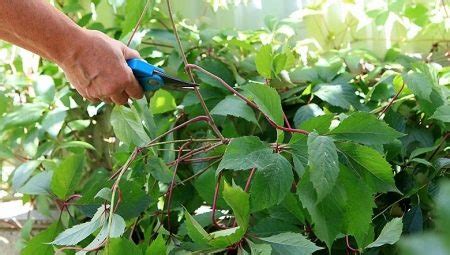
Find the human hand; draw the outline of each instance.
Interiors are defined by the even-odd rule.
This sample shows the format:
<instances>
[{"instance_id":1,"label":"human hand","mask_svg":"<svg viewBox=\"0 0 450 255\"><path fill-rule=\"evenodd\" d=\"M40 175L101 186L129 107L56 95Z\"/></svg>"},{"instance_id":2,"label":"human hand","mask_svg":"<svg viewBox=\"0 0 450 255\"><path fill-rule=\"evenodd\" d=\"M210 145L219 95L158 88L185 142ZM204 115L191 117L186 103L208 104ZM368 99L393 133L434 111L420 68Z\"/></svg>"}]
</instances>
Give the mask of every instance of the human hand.
<instances>
[{"instance_id":1,"label":"human hand","mask_svg":"<svg viewBox=\"0 0 450 255\"><path fill-rule=\"evenodd\" d=\"M126 63L126 59L137 58L141 57L138 52L129 48L121 42L113 39L98 31L88 30L83 30L79 38L74 38L74 42L66 57L59 63L65 73L67 78L79 93L85 98L93 102L101 100L108 103L125 104L129 98L140 99L143 95L143 90L135 78L131 70Z\"/></svg>"}]
</instances>

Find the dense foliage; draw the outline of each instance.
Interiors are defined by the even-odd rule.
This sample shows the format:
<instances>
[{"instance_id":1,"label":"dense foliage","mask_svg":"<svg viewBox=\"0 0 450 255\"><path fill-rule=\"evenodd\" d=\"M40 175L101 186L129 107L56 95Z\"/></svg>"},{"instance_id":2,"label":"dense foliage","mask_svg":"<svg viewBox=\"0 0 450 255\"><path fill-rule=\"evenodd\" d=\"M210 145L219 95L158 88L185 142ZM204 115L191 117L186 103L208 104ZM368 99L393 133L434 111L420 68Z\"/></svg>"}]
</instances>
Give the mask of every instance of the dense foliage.
<instances>
[{"instance_id":1,"label":"dense foliage","mask_svg":"<svg viewBox=\"0 0 450 255\"><path fill-rule=\"evenodd\" d=\"M315 5L284 20L267 17L265 28L253 31L217 30L208 28L207 24L194 24L177 16L173 25L165 1L75 1L67 0L54 3L82 26L103 31L126 42L131 38L131 46L138 49L145 59L186 80L193 78L201 85L198 93L160 90L126 106L90 104L69 88L61 70L53 64L6 44L1 45L0 80L2 84L0 98L0 160L4 175L10 167L16 168L1 188L24 194L22 198L47 216L55 206L60 213L53 224L39 234L30 236L31 220L23 229L22 254L87 253L94 251L104 254L181 254L202 253L257 254L449 254L450 192L447 176L450 165L448 141L450 114L449 92L450 70L448 66L449 18L445 16L445 7L405 1L390 1L385 7L355 14L356 4L333 1ZM361 30L376 26L386 34L395 34L391 48L381 54L356 47ZM422 54L410 55L400 42L417 39ZM210 1L214 9L226 7L228 1ZM136 34L132 34L142 11L148 7ZM308 33L307 41L299 38L300 24ZM326 32L312 33L318 21ZM397 28L416 28L412 35Z\"/></svg>"}]
</instances>

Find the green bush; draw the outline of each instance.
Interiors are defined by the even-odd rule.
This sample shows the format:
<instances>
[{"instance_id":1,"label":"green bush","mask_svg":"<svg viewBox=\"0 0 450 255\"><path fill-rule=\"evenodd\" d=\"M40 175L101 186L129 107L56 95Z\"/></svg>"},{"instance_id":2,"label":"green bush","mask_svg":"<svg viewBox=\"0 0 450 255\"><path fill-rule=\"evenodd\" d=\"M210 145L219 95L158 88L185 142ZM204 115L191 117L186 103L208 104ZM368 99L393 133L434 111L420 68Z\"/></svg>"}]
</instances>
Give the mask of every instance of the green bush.
<instances>
[{"instance_id":1,"label":"green bush","mask_svg":"<svg viewBox=\"0 0 450 255\"><path fill-rule=\"evenodd\" d=\"M332 0L295 13L290 18L281 20L270 17L265 20L266 27L254 31L218 30L208 28L206 24L195 24L168 11L165 1L151 1L140 26L135 27L147 1L65 1L55 1L57 6L82 26L102 31L115 38L130 42L148 62L162 66L169 74L188 80L191 76L200 86L199 91L185 92L160 90L126 106L91 104L70 89L60 69L53 64L36 58L11 45L0 44L0 90L0 162L3 176L8 176L8 169L15 168L1 189L23 194L22 200L29 203L46 216L55 208L61 213L47 229L34 236L23 230L22 254L54 254L56 250L69 254L84 254L99 250L104 254L189 254L193 253L264 254L339 254L363 252L369 254L423 254L422 250L447 253L447 185L439 186L440 179L447 179L450 161L447 142L450 121L448 49L449 35L445 22L444 7L406 1L393 1L381 8L369 10L347 0L336 10ZM374 32L373 48L361 46L358 33L373 26L395 37L385 38ZM209 1L214 8L225 7L228 1ZM393 47L385 50L377 44L377 38ZM399 29L400 24L406 29L417 28L415 35ZM403 235L408 236L400 242L400 251L395 244ZM391 30L387 31L390 18L394 20ZM307 40L298 34L307 30ZM434 231L435 220L442 231ZM430 233L416 236L427 228ZM420 54L409 54L418 48ZM353 10L364 11L357 16ZM444 37L435 38L437 31Z\"/></svg>"}]
</instances>

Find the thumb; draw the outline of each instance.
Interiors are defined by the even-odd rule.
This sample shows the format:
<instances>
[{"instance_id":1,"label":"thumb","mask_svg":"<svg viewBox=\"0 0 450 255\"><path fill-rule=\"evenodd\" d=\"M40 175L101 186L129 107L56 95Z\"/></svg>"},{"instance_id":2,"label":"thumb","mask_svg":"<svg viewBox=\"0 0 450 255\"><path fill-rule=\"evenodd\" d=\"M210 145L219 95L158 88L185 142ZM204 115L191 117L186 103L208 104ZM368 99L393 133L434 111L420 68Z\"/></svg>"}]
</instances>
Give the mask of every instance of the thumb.
<instances>
[{"instance_id":1,"label":"thumb","mask_svg":"<svg viewBox=\"0 0 450 255\"><path fill-rule=\"evenodd\" d=\"M138 51L135 50L125 46L123 48L123 54L126 60L132 59L135 58L141 58L141 57Z\"/></svg>"}]
</instances>

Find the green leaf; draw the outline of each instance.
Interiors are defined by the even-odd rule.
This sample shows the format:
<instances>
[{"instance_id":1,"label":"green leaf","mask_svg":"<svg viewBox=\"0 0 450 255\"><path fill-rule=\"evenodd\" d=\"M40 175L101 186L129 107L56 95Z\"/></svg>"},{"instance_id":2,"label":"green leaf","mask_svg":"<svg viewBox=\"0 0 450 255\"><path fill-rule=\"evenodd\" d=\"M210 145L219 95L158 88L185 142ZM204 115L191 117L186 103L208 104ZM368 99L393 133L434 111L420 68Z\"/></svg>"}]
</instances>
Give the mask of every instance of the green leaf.
<instances>
[{"instance_id":1,"label":"green leaf","mask_svg":"<svg viewBox=\"0 0 450 255\"><path fill-rule=\"evenodd\" d=\"M375 206L373 192L367 185L361 177L357 175L354 171L341 164L340 169L339 185L345 190L346 196L346 203L344 209L344 221L346 229L346 233L355 237L359 247L364 247L368 243L366 240L371 226L373 213L373 209ZM374 239L368 241L370 242Z\"/></svg>"},{"instance_id":2,"label":"green leaf","mask_svg":"<svg viewBox=\"0 0 450 255\"><path fill-rule=\"evenodd\" d=\"M324 134L328 132L332 121L334 117L334 115L330 114L325 114L327 115L323 115L311 118L305 121L300 124L299 128L310 132L315 131L319 133L320 134Z\"/></svg>"},{"instance_id":3,"label":"green leaf","mask_svg":"<svg viewBox=\"0 0 450 255\"><path fill-rule=\"evenodd\" d=\"M324 136L320 136L313 132L308 135L308 163L311 173L311 181L317 192L318 197L318 201L320 201L333 189L339 174L339 164L336 146L331 138Z\"/></svg>"},{"instance_id":4,"label":"green leaf","mask_svg":"<svg viewBox=\"0 0 450 255\"><path fill-rule=\"evenodd\" d=\"M82 141L68 141L70 142L66 142L60 145L59 148L80 148L92 150L96 150L94 146L89 143Z\"/></svg>"},{"instance_id":5,"label":"green leaf","mask_svg":"<svg viewBox=\"0 0 450 255\"><path fill-rule=\"evenodd\" d=\"M447 123L450 122L450 105L443 105L436 109L436 110L434 113L430 118L437 119Z\"/></svg>"},{"instance_id":6,"label":"green leaf","mask_svg":"<svg viewBox=\"0 0 450 255\"><path fill-rule=\"evenodd\" d=\"M128 15L125 15L125 19L122 24L122 35L126 35L131 32L134 27L136 24L145 5L146 0L137 0L133 1L126 1L125 13Z\"/></svg>"},{"instance_id":7,"label":"green leaf","mask_svg":"<svg viewBox=\"0 0 450 255\"><path fill-rule=\"evenodd\" d=\"M118 207L117 212L120 215L126 220L139 216L143 212L147 209L151 202L152 202L150 197L145 191L142 186L135 181L123 180L119 185L120 189L122 193L122 200Z\"/></svg>"},{"instance_id":8,"label":"green leaf","mask_svg":"<svg viewBox=\"0 0 450 255\"><path fill-rule=\"evenodd\" d=\"M109 236L112 238L120 237L124 233L126 226L126 224L124 220L120 215L114 214L112 216L111 224L111 228L109 231Z\"/></svg>"},{"instance_id":9,"label":"green leaf","mask_svg":"<svg viewBox=\"0 0 450 255\"><path fill-rule=\"evenodd\" d=\"M46 195L50 194L50 189L53 173L53 171L45 171L39 173L34 176L24 185L17 190L17 192L19 192L23 194L34 195Z\"/></svg>"},{"instance_id":10,"label":"green leaf","mask_svg":"<svg viewBox=\"0 0 450 255\"><path fill-rule=\"evenodd\" d=\"M224 169L237 170L245 170L256 167L263 167L266 165L262 165L260 161L269 154L272 154L272 149L262 142L257 137L251 136L241 137L232 139L228 145L225 151L223 158L218 167L217 172L219 172ZM265 161L262 163L266 163Z\"/></svg>"},{"instance_id":11,"label":"green leaf","mask_svg":"<svg viewBox=\"0 0 450 255\"><path fill-rule=\"evenodd\" d=\"M417 72L411 72L403 75L403 79L407 86L414 94L416 96L419 98L429 101L433 86L433 83L431 79L426 74Z\"/></svg>"},{"instance_id":12,"label":"green leaf","mask_svg":"<svg viewBox=\"0 0 450 255\"><path fill-rule=\"evenodd\" d=\"M339 126L334 129L330 132L336 139L349 140L361 143L370 145L375 144L384 144L389 143L393 140L404 135L390 127L384 122L378 119L373 115L368 113L362 112L356 112L351 115L347 118L342 121Z\"/></svg>"},{"instance_id":13,"label":"green leaf","mask_svg":"<svg viewBox=\"0 0 450 255\"><path fill-rule=\"evenodd\" d=\"M267 115L277 124L282 126L284 123L282 111L281 101L280 97L278 93L274 88L260 84L252 83L241 88L246 92L249 93L249 98L256 103L263 113Z\"/></svg>"},{"instance_id":14,"label":"green leaf","mask_svg":"<svg viewBox=\"0 0 450 255\"><path fill-rule=\"evenodd\" d=\"M238 242L241 240L245 233L239 225L238 227L234 227L214 232L213 232L209 235L213 238L208 242L212 247L219 248L225 248Z\"/></svg>"},{"instance_id":15,"label":"green leaf","mask_svg":"<svg viewBox=\"0 0 450 255\"><path fill-rule=\"evenodd\" d=\"M289 146L292 148L291 153L293 158L294 168L300 178L304 173L306 165L307 167L308 161L308 155L307 136L306 136L302 134L293 134L290 141L289 142Z\"/></svg>"},{"instance_id":16,"label":"green leaf","mask_svg":"<svg viewBox=\"0 0 450 255\"><path fill-rule=\"evenodd\" d=\"M251 210L252 212L261 210L281 203L289 192L294 178L292 171L292 167L288 160L279 154L269 154L264 157L264 161L268 162L262 167L257 168L250 190L250 198Z\"/></svg>"},{"instance_id":17,"label":"green leaf","mask_svg":"<svg viewBox=\"0 0 450 255\"><path fill-rule=\"evenodd\" d=\"M232 87L236 82L233 72L229 68L225 63L217 59L211 58L206 58L197 63L198 65L203 68L209 72L214 74L222 79ZM220 82L213 78L201 72L195 72L202 82L217 88L221 89L223 91L227 91L224 87Z\"/></svg>"},{"instance_id":18,"label":"green leaf","mask_svg":"<svg viewBox=\"0 0 450 255\"><path fill-rule=\"evenodd\" d=\"M88 253L88 251L96 248L102 245L103 242L107 239L108 235L112 238L116 238L121 236L124 233L126 225L125 222L122 217L114 213L112 218L111 225L111 230L106 220L105 223L98 234L96 236L93 241L86 246L83 250L77 252L76 255L84 255Z\"/></svg>"},{"instance_id":19,"label":"green leaf","mask_svg":"<svg viewBox=\"0 0 450 255\"><path fill-rule=\"evenodd\" d=\"M241 228L245 232L248 227L249 222L250 208L249 199L249 195L238 186L235 185L231 186L225 182L223 193L224 201L230 206L233 211L237 223Z\"/></svg>"},{"instance_id":20,"label":"green leaf","mask_svg":"<svg viewBox=\"0 0 450 255\"><path fill-rule=\"evenodd\" d=\"M34 89L36 93L37 98L38 98L44 102L48 103L52 103L54 99L55 93L55 85L54 81L52 77L47 75L39 75L35 80L33 86L34 84Z\"/></svg>"},{"instance_id":21,"label":"green leaf","mask_svg":"<svg viewBox=\"0 0 450 255\"><path fill-rule=\"evenodd\" d=\"M196 243L203 244L207 244L209 240L213 239L212 238L203 228L189 213L186 209L185 214L187 232L190 238Z\"/></svg>"},{"instance_id":22,"label":"green leaf","mask_svg":"<svg viewBox=\"0 0 450 255\"><path fill-rule=\"evenodd\" d=\"M143 253L141 249L135 244L131 241L125 238L114 238L110 239L106 247L105 248L105 254L110 255L121 255L125 254L142 255Z\"/></svg>"},{"instance_id":23,"label":"green leaf","mask_svg":"<svg viewBox=\"0 0 450 255\"><path fill-rule=\"evenodd\" d=\"M58 233L62 231L63 229L61 222L54 222L44 230L39 233L35 236L27 243L25 247L21 252L22 255L33 255L37 254L42 255L52 255L56 253L52 245L48 244L50 242L56 237Z\"/></svg>"},{"instance_id":24,"label":"green leaf","mask_svg":"<svg viewBox=\"0 0 450 255\"><path fill-rule=\"evenodd\" d=\"M5 129L13 128L17 128L25 126L29 124L33 124L42 118L43 113L48 106L47 104L43 103L31 103L27 104L23 104L18 106L0 119L0 130Z\"/></svg>"},{"instance_id":25,"label":"green leaf","mask_svg":"<svg viewBox=\"0 0 450 255\"><path fill-rule=\"evenodd\" d=\"M121 106L115 106L111 114L111 123L113 127L115 133L118 138L124 143L137 146L141 146L146 144L151 141L149 137L145 131L137 113L128 108Z\"/></svg>"},{"instance_id":26,"label":"green leaf","mask_svg":"<svg viewBox=\"0 0 450 255\"><path fill-rule=\"evenodd\" d=\"M380 234L377 239L366 247L367 248L379 247L384 245L387 244L393 244L397 242L400 238L402 231L403 227L402 218L394 218L384 226Z\"/></svg>"},{"instance_id":27,"label":"green leaf","mask_svg":"<svg viewBox=\"0 0 450 255\"><path fill-rule=\"evenodd\" d=\"M51 137L56 138L60 131L64 123L65 119L67 115L67 109L65 108L56 108L48 113L44 118L41 124L42 125L41 130L42 130L48 133Z\"/></svg>"},{"instance_id":28,"label":"green leaf","mask_svg":"<svg viewBox=\"0 0 450 255\"><path fill-rule=\"evenodd\" d=\"M168 112L173 111L176 109L176 104L175 99L170 92L167 91L162 89L160 89L155 92L150 101L150 108L152 113L155 114L159 114Z\"/></svg>"},{"instance_id":29,"label":"green leaf","mask_svg":"<svg viewBox=\"0 0 450 255\"><path fill-rule=\"evenodd\" d=\"M314 94L324 101L334 106L340 107L344 109L349 109L351 105L356 106L359 102L358 96L355 93L355 89L351 85L345 84L321 84L314 87Z\"/></svg>"},{"instance_id":30,"label":"green leaf","mask_svg":"<svg viewBox=\"0 0 450 255\"><path fill-rule=\"evenodd\" d=\"M298 233L287 232L283 233L269 237L261 238L260 239L271 244L272 250L272 254L277 255L310 255L319 250L322 249L309 240L304 236Z\"/></svg>"},{"instance_id":31,"label":"green leaf","mask_svg":"<svg viewBox=\"0 0 450 255\"><path fill-rule=\"evenodd\" d=\"M271 79L272 75L272 70L273 56L272 49L271 45L265 45L260 48L260 49L256 54L255 58L255 62L256 68L259 74L265 78Z\"/></svg>"},{"instance_id":32,"label":"green leaf","mask_svg":"<svg viewBox=\"0 0 450 255\"><path fill-rule=\"evenodd\" d=\"M94 197L95 198L102 198L107 201L111 201L112 193L111 189L106 187L104 188L103 188L99 191L98 192Z\"/></svg>"},{"instance_id":33,"label":"green leaf","mask_svg":"<svg viewBox=\"0 0 450 255\"><path fill-rule=\"evenodd\" d=\"M162 234L159 234L155 240L153 240L153 241L147 249L145 254L147 255L151 255L162 254L160 255L166 254L167 250L167 249L164 238L163 238Z\"/></svg>"},{"instance_id":34,"label":"green leaf","mask_svg":"<svg viewBox=\"0 0 450 255\"><path fill-rule=\"evenodd\" d=\"M261 244L256 244L248 240L247 239L247 243L248 243L251 250L251 253L249 254L256 255L271 255L272 253L272 248L270 244L263 243Z\"/></svg>"},{"instance_id":35,"label":"green leaf","mask_svg":"<svg viewBox=\"0 0 450 255\"><path fill-rule=\"evenodd\" d=\"M148 167L148 170L153 177L160 182L168 184L171 183L174 176L174 173L161 158L155 157L151 157L147 162L146 166ZM175 180L179 180L179 179L176 175Z\"/></svg>"},{"instance_id":36,"label":"green leaf","mask_svg":"<svg viewBox=\"0 0 450 255\"><path fill-rule=\"evenodd\" d=\"M395 185L392 168L387 161L375 150L371 148L357 144L347 142L347 143L338 143L338 149L343 152L347 160L346 165L355 170L362 175L367 183L373 190L377 192L398 191Z\"/></svg>"},{"instance_id":37,"label":"green leaf","mask_svg":"<svg viewBox=\"0 0 450 255\"><path fill-rule=\"evenodd\" d=\"M31 160L22 164L15 169L14 174L12 178L12 186L14 190L18 190L19 188L23 186L30 177L36 168L39 166L41 162L37 160Z\"/></svg>"},{"instance_id":38,"label":"green leaf","mask_svg":"<svg viewBox=\"0 0 450 255\"><path fill-rule=\"evenodd\" d=\"M299 108L296 112L294 116L294 121L295 127L299 127L302 123L311 118L319 116L324 115L324 113L322 109L317 105L313 103L305 105L304 105Z\"/></svg>"},{"instance_id":39,"label":"green leaf","mask_svg":"<svg viewBox=\"0 0 450 255\"><path fill-rule=\"evenodd\" d=\"M103 205L101 205L93 217L89 222L82 223L74 226L64 231L57 236L51 243L57 245L76 245L90 235L106 222L105 209Z\"/></svg>"},{"instance_id":40,"label":"green leaf","mask_svg":"<svg viewBox=\"0 0 450 255\"><path fill-rule=\"evenodd\" d=\"M310 172L309 168L302 177L298 185L297 193L302 204L308 211L314 226L313 230L316 236L321 240L325 242L329 249L330 249L337 236L345 231L345 213L344 209L346 204L346 196L345 191L340 185L336 185L330 194L324 198L321 202L317 202L317 194L310 180Z\"/></svg>"},{"instance_id":41,"label":"green leaf","mask_svg":"<svg viewBox=\"0 0 450 255\"><path fill-rule=\"evenodd\" d=\"M68 196L72 194L75 189L76 189L82 175L82 171L84 166L84 154L75 154L65 158L55 170L52 178L51 187L53 193L63 200L67 199Z\"/></svg>"},{"instance_id":42,"label":"green leaf","mask_svg":"<svg viewBox=\"0 0 450 255\"><path fill-rule=\"evenodd\" d=\"M211 114L214 115L228 116L229 115L242 118L246 120L257 124L258 123L255 117L255 114L251 108L241 99L235 96L228 96L223 100L216 105L211 111Z\"/></svg>"},{"instance_id":43,"label":"green leaf","mask_svg":"<svg viewBox=\"0 0 450 255\"><path fill-rule=\"evenodd\" d=\"M7 111L10 105L11 101L11 99L10 98L6 96L2 93L1 95L0 93L0 117Z\"/></svg>"}]
</instances>

